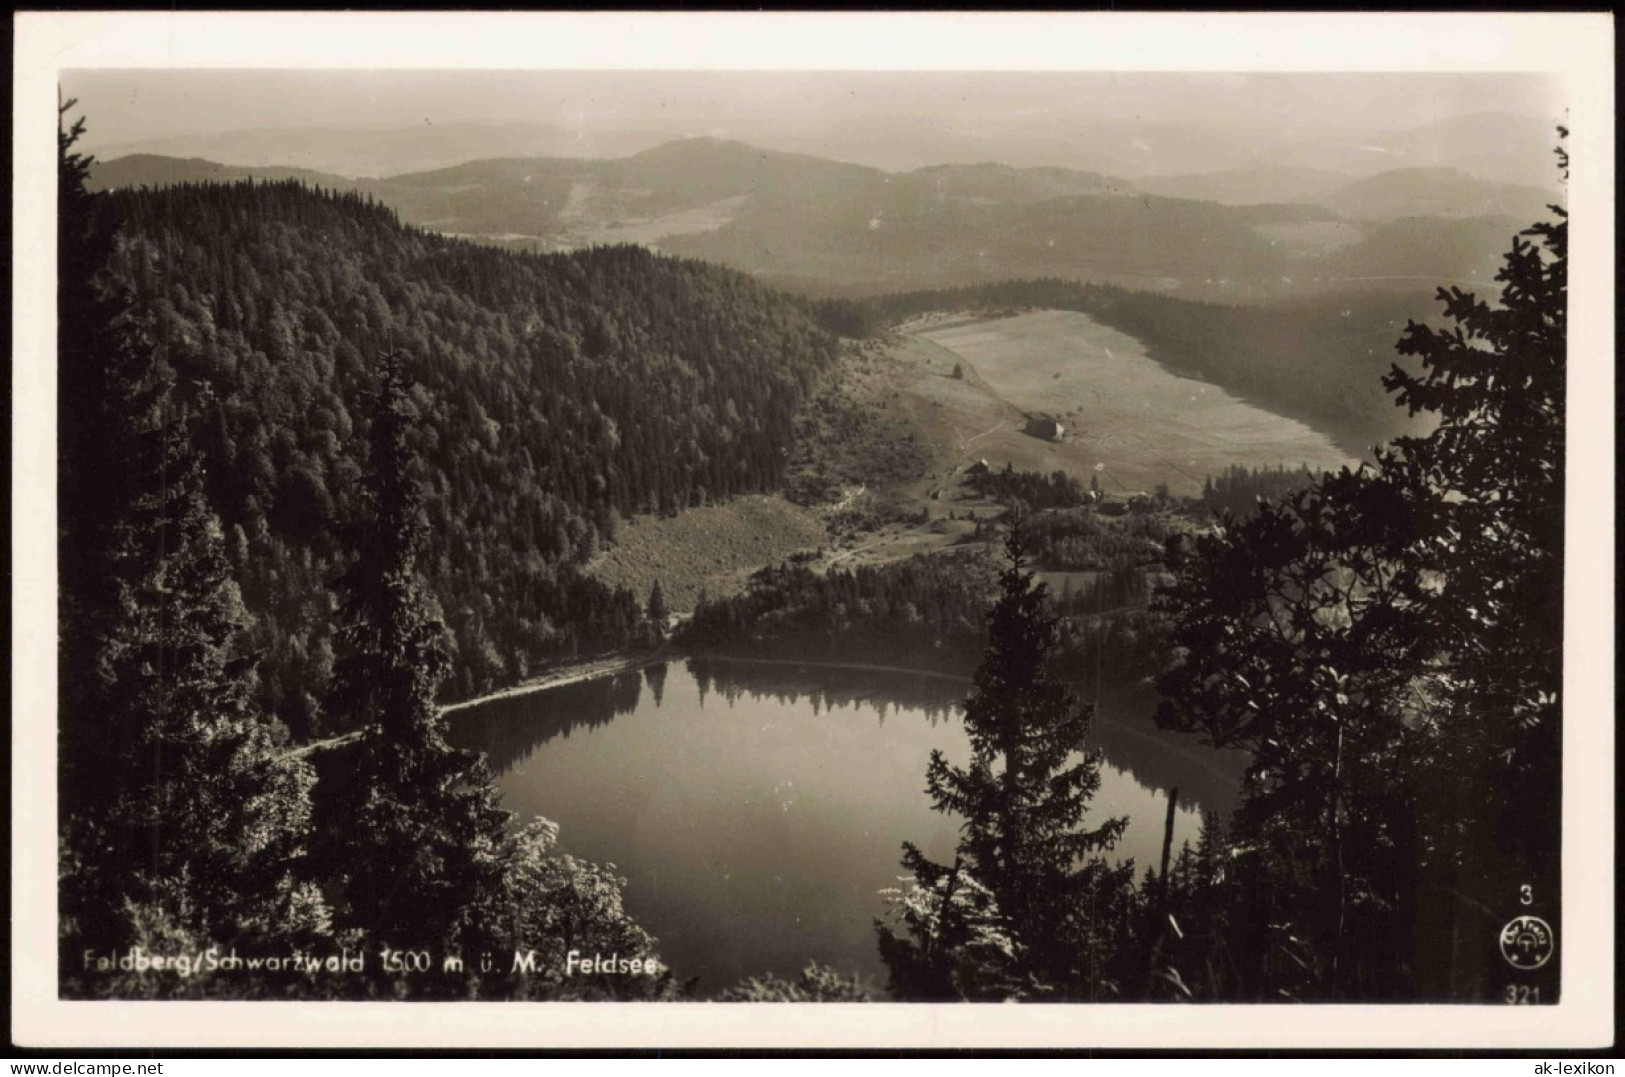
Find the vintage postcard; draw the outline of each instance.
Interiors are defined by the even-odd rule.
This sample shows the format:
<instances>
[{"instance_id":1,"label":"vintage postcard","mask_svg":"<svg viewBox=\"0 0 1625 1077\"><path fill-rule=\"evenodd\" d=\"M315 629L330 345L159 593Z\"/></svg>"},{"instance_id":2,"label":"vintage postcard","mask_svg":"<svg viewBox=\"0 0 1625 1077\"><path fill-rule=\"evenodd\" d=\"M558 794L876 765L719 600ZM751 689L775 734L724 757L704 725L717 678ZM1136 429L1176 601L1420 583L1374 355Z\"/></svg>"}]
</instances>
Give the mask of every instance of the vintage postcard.
<instances>
[{"instance_id":1,"label":"vintage postcard","mask_svg":"<svg viewBox=\"0 0 1625 1077\"><path fill-rule=\"evenodd\" d=\"M53 1047L1585 1047L1613 1039L1612 26L1602 15L210 14L18 14L16 25L13 1040Z\"/></svg>"}]
</instances>

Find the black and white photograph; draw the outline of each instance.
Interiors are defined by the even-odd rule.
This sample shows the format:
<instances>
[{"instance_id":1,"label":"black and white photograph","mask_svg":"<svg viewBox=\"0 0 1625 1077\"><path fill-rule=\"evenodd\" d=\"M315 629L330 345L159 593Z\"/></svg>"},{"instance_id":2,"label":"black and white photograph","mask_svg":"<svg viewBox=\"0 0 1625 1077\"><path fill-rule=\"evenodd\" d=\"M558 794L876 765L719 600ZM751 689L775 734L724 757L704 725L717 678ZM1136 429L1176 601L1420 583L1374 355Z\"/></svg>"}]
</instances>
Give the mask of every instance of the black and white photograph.
<instances>
[{"instance_id":1,"label":"black and white photograph","mask_svg":"<svg viewBox=\"0 0 1625 1077\"><path fill-rule=\"evenodd\" d=\"M44 56L16 100L18 209L15 375L14 804L14 997L39 1003L38 1042L300 1046L700 1043L803 1046L828 1014L831 1046L1278 1046L1597 1046L1613 1040L1613 27L1601 16L1323 16L529 15L50 15L18 15L19 46ZM395 1032L291 1020L351 1002ZM215 1028L187 1003L254 1003Z\"/></svg>"}]
</instances>

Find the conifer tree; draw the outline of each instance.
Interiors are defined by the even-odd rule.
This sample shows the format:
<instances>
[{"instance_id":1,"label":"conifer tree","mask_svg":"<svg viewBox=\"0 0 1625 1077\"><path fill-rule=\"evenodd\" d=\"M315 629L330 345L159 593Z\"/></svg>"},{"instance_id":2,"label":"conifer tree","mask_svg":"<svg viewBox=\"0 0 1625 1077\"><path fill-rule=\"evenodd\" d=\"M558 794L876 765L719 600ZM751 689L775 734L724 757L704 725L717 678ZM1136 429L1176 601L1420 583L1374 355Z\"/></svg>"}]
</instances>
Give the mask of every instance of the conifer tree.
<instances>
[{"instance_id":1,"label":"conifer tree","mask_svg":"<svg viewBox=\"0 0 1625 1077\"><path fill-rule=\"evenodd\" d=\"M438 947L457 942L480 925L482 904L495 900L501 888L507 819L482 758L450 746L435 695L449 668L444 626L433 616L416 574L424 527L415 456L407 437L417 415L398 353L381 354L365 477L366 516L354 530L355 561L338 583L344 598L337 638L340 650L327 707L362 730L344 814L345 923L366 930L378 943L399 948Z\"/></svg>"},{"instance_id":2,"label":"conifer tree","mask_svg":"<svg viewBox=\"0 0 1625 1077\"><path fill-rule=\"evenodd\" d=\"M1484 836L1516 837L1520 857L1555 884L1558 841L1562 648L1566 349L1567 213L1552 205L1553 218L1516 236L1497 279L1503 287L1494 305L1455 288L1438 292L1451 329L1409 324L1397 350L1422 361L1418 374L1395 366L1384 382L1400 406L1439 417L1432 435L1398 440L1392 470L1421 476L1438 499L1436 534L1408 551L1419 572L1435 574L1443 583L1419 595L1420 616L1431 625L1444 680L1441 736L1461 743L1455 778L1471 784L1472 822ZM1475 852L1481 867L1507 852L1485 847ZM1560 177L1568 179L1568 154L1558 147Z\"/></svg>"},{"instance_id":3,"label":"conifer tree","mask_svg":"<svg viewBox=\"0 0 1625 1077\"><path fill-rule=\"evenodd\" d=\"M1399 439L1362 470L1328 475L1199 541L1162 599L1176 659L1160 679L1165 724L1202 733L1215 745L1245 747L1253 757L1234 831L1249 854L1238 864L1245 901L1235 917L1237 949L1257 959L1245 975L1254 996L1482 998L1495 968L1493 949L1475 944L1481 911L1522 895L1524 908L1543 915L1557 906L1560 796L1563 448L1566 323L1566 217L1554 206L1556 223L1536 225L1515 239L1500 274L1500 301L1492 305L1458 289L1439 290L1450 328L1409 324L1397 350L1422 359L1419 373L1395 368L1384 381L1402 406L1438 417L1430 435Z\"/></svg>"},{"instance_id":4,"label":"conifer tree","mask_svg":"<svg viewBox=\"0 0 1625 1077\"><path fill-rule=\"evenodd\" d=\"M670 613L660 581L656 579L651 588L646 605L646 615L657 641L664 639L666 628Z\"/></svg>"},{"instance_id":5,"label":"conifer tree","mask_svg":"<svg viewBox=\"0 0 1625 1077\"><path fill-rule=\"evenodd\" d=\"M158 392L151 353L127 317L128 296L111 281L108 268L119 225L107 198L90 193L85 185L93 158L72 151L85 126L80 119L67 129L59 125L57 382L58 386L58 537L61 715L59 735L65 808L77 797L109 792L102 753L114 749L106 730L95 722L111 695L110 672L98 662L99 640L111 631L119 612L120 559L127 554L135 532L120 522L121 509L133 502L139 477L151 469L142 465L142 430L156 424ZM59 108L64 117L76 104L71 98Z\"/></svg>"},{"instance_id":6,"label":"conifer tree","mask_svg":"<svg viewBox=\"0 0 1625 1077\"><path fill-rule=\"evenodd\" d=\"M299 878L310 814L308 766L280 755L268 725L248 702L253 663L238 651L248 620L229 569L220 522L204 497L202 464L191 444L186 413L169 403L171 385L160 377L150 346L130 317L127 297L105 281L117 228L102 199L84 190L88 158L70 152L84 125L76 123L59 137L59 379L63 388L59 451L59 537L61 650L60 744L63 935L89 945L122 945L153 931L208 944L322 929L326 912L312 884Z\"/></svg>"},{"instance_id":7,"label":"conifer tree","mask_svg":"<svg viewBox=\"0 0 1625 1077\"><path fill-rule=\"evenodd\" d=\"M1091 713L1046 667L1056 634L1056 620L1048 613L1046 588L1027 569L1019 522L1006 541L1008 563L1000 577L1000 596L988 614L988 647L966 703L964 721L973 754L967 767L951 766L939 750L932 752L926 786L937 810L964 818L954 866L932 863L917 847L906 843L902 864L916 876L916 890L935 897L935 918L928 936L919 931L925 917L904 918L911 937L901 938L882 927L882 951L893 971L893 984L906 992L916 985L936 995L949 984L963 992L966 977L953 967L955 944L972 938L972 920L993 918L1011 942L1001 976L978 976L996 992L1085 999L1109 989L1105 975L1111 944L1100 929L1131 879L1132 866L1114 870L1098 857L1120 838L1127 820L1114 818L1088 830L1083 819L1100 783L1100 755L1085 750ZM985 888L985 898L956 906L972 886Z\"/></svg>"},{"instance_id":8,"label":"conifer tree","mask_svg":"<svg viewBox=\"0 0 1625 1077\"><path fill-rule=\"evenodd\" d=\"M126 895L139 900L185 902L196 910L195 927L212 942L224 942L246 931L278 936L325 926L325 908L311 883L298 877L310 826L312 773L307 764L285 756L274 742L270 726L249 702L253 661L236 650L249 621L231 574L219 521L202 496L202 468L178 419L149 433L155 467L149 488L128 507L137 538L120 584L121 622L101 640L101 656L117 690L107 713L117 728L105 834L121 861L115 870L137 884Z\"/></svg>"}]
</instances>

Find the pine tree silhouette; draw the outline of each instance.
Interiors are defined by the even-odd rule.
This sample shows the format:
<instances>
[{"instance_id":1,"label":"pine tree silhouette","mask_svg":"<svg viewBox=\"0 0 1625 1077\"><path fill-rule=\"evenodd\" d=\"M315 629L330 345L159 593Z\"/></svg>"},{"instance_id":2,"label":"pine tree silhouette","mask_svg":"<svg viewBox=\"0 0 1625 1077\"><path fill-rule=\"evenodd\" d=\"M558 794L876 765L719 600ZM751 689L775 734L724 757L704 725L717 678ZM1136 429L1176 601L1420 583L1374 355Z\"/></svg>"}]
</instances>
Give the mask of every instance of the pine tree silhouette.
<instances>
[{"instance_id":1,"label":"pine tree silhouette","mask_svg":"<svg viewBox=\"0 0 1625 1077\"><path fill-rule=\"evenodd\" d=\"M365 929L380 943L399 948L441 947L463 941L480 923L479 908L500 892L507 818L482 758L449 745L435 694L449 667L443 624L433 616L417 578L417 561L423 541L422 499L408 433L417 415L398 353L388 349L380 357L365 483L367 512L352 536L357 558L338 584L344 600L337 636L340 651L327 706L360 726L361 734L345 807L342 869L348 874L344 923Z\"/></svg>"},{"instance_id":2,"label":"pine tree silhouette","mask_svg":"<svg viewBox=\"0 0 1625 1077\"><path fill-rule=\"evenodd\" d=\"M1048 611L1046 590L1027 567L1019 522L1008 536L999 597L987 616L988 645L965 706L964 722L973 753L967 767L956 767L934 750L927 771L927 789L937 810L964 818L954 865L934 864L913 844L904 844L903 866L915 875L917 891L935 896L936 908L931 924L916 916L906 939L882 928L882 953L893 973L893 986L907 996L940 997L982 989L999 996L1091 997L1109 986L1101 978L1111 949L1097 910L1116 901L1131 877L1098 858L1121 837L1127 820L1114 818L1088 830L1083 817L1100 786L1100 754L1085 749L1092 712L1045 668L1056 639L1056 623ZM971 968L963 963L971 946L981 949ZM989 939L1002 935L1012 943L1004 952ZM985 899L970 898L972 888L985 888Z\"/></svg>"},{"instance_id":3,"label":"pine tree silhouette","mask_svg":"<svg viewBox=\"0 0 1625 1077\"><path fill-rule=\"evenodd\" d=\"M312 883L302 878L313 777L307 765L282 756L268 724L249 701L253 662L240 649L249 620L233 580L220 523L204 494L203 463L191 443L188 412L171 402L173 385L162 377L150 343L132 322L126 293L107 284L106 267L118 228L104 198L84 190L89 159L71 152L84 123L60 132L59 437L60 711L63 937L91 945L118 945L158 930L175 939L215 943L324 929L326 910Z\"/></svg>"}]
</instances>

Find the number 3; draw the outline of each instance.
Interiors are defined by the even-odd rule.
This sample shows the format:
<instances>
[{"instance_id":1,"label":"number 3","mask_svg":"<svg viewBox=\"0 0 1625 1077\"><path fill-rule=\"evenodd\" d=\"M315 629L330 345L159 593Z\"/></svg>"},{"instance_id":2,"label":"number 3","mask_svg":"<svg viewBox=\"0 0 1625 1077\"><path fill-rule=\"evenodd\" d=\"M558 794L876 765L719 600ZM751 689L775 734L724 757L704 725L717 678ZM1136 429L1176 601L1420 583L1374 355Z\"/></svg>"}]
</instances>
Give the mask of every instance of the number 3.
<instances>
[{"instance_id":1,"label":"number 3","mask_svg":"<svg viewBox=\"0 0 1625 1077\"><path fill-rule=\"evenodd\" d=\"M1531 884L1524 884L1520 886L1520 900L1522 905L1528 906L1533 904L1533 893Z\"/></svg>"}]
</instances>

